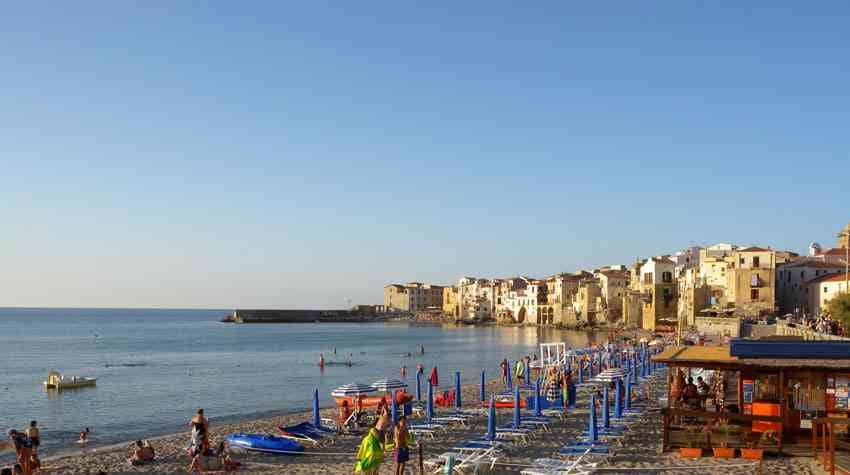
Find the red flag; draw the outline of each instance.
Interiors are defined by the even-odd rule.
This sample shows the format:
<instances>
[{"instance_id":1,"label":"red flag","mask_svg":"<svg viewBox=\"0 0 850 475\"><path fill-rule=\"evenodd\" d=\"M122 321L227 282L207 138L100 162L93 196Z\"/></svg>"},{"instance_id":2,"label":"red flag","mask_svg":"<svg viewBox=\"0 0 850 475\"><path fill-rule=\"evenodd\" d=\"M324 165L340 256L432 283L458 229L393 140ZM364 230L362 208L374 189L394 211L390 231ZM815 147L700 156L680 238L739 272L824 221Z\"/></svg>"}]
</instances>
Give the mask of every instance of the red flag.
<instances>
[{"instance_id":1,"label":"red flag","mask_svg":"<svg viewBox=\"0 0 850 475\"><path fill-rule=\"evenodd\" d=\"M429 380L432 386L439 386L438 381L438 374L437 367L433 367L430 375Z\"/></svg>"}]
</instances>

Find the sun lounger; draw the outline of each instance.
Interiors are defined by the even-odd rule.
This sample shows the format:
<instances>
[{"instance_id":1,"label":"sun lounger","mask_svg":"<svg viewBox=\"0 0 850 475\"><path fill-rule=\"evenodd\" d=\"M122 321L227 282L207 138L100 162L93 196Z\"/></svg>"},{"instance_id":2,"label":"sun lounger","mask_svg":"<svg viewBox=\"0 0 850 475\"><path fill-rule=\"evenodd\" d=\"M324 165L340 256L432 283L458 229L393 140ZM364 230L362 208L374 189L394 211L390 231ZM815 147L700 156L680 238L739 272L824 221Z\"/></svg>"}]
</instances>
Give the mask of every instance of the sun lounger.
<instances>
[{"instance_id":1,"label":"sun lounger","mask_svg":"<svg viewBox=\"0 0 850 475\"><path fill-rule=\"evenodd\" d=\"M424 464L429 467L429 470L436 469L432 473L439 473L443 472L443 467L451 461L453 464L453 472L463 473L466 468L476 467L483 464L489 464L491 471L497 460L500 452L496 449L490 448L488 449L479 449L475 451L455 452L445 452L436 457L424 461Z\"/></svg>"},{"instance_id":2,"label":"sun lounger","mask_svg":"<svg viewBox=\"0 0 850 475\"><path fill-rule=\"evenodd\" d=\"M409 431L412 435L417 436L426 437L431 439L435 438L435 434L436 432L435 430L425 429L410 429Z\"/></svg>"},{"instance_id":3,"label":"sun lounger","mask_svg":"<svg viewBox=\"0 0 850 475\"><path fill-rule=\"evenodd\" d=\"M463 452L477 451L491 449L501 449L506 446L504 442L498 441L492 441L480 439L475 439L463 443L453 447L452 450Z\"/></svg>"},{"instance_id":4,"label":"sun lounger","mask_svg":"<svg viewBox=\"0 0 850 475\"><path fill-rule=\"evenodd\" d=\"M563 447L559 451L559 455L564 456L579 456L587 454L588 455L608 455L610 452L610 448L606 445L593 445L589 446L573 445Z\"/></svg>"}]
</instances>

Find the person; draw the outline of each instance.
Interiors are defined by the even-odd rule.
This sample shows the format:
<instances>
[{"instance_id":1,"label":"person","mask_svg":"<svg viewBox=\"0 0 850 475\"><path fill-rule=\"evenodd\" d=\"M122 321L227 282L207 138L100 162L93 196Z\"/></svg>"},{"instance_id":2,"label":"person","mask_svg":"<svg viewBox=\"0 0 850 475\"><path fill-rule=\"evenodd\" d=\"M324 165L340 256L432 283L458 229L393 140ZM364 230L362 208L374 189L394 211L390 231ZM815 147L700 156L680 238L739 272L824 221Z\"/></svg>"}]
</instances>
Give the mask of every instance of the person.
<instances>
[{"instance_id":1,"label":"person","mask_svg":"<svg viewBox=\"0 0 850 475\"><path fill-rule=\"evenodd\" d=\"M325 365L323 354L320 353L319 364L320 369L323 370Z\"/></svg>"},{"instance_id":2,"label":"person","mask_svg":"<svg viewBox=\"0 0 850 475\"><path fill-rule=\"evenodd\" d=\"M87 444L89 438L90 430L87 426L83 431L80 432L79 436L78 443L83 445Z\"/></svg>"},{"instance_id":3,"label":"person","mask_svg":"<svg viewBox=\"0 0 850 475\"><path fill-rule=\"evenodd\" d=\"M687 382L682 392L682 399L684 403L690 406L698 406L699 402L699 398L697 386L694 383L692 377L688 377Z\"/></svg>"},{"instance_id":4,"label":"person","mask_svg":"<svg viewBox=\"0 0 850 475\"><path fill-rule=\"evenodd\" d=\"M402 378L406 378L406 371L407 373L406 365L402 364L400 369L400 373Z\"/></svg>"},{"instance_id":5,"label":"person","mask_svg":"<svg viewBox=\"0 0 850 475\"><path fill-rule=\"evenodd\" d=\"M704 380L702 376L697 377L697 390L700 401L701 406L705 407L706 400L709 396L710 392L710 388L708 384Z\"/></svg>"},{"instance_id":6,"label":"person","mask_svg":"<svg viewBox=\"0 0 850 475\"><path fill-rule=\"evenodd\" d=\"M362 473L365 475L377 475L383 460L383 450L380 433L373 425L362 440L356 455L355 473Z\"/></svg>"},{"instance_id":7,"label":"person","mask_svg":"<svg viewBox=\"0 0 850 475\"><path fill-rule=\"evenodd\" d=\"M423 345L420 344L420 354L423 355L425 354L425 350Z\"/></svg>"},{"instance_id":8,"label":"person","mask_svg":"<svg viewBox=\"0 0 850 475\"><path fill-rule=\"evenodd\" d=\"M517 380L517 381L521 382L523 378L524 372L524 365L522 359L518 359L516 364L515 367L515 376Z\"/></svg>"},{"instance_id":9,"label":"person","mask_svg":"<svg viewBox=\"0 0 850 475\"><path fill-rule=\"evenodd\" d=\"M129 462L133 465L141 465L147 462L153 461L155 458L155 452L152 446L146 441L137 440L134 445L132 453Z\"/></svg>"},{"instance_id":10,"label":"person","mask_svg":"<svg viewBox=\"0 0 850 475\"><path fill-rule=\"evenodd\" d=\"M216 454L219 458L221 467L223 467L225 471L236 471L242 465L239 462L232 460L227 444L223 439L219 444Z\"/></svg>"},{"instance_id":11,"label":"person","mask_svg":"<svg viewBox=\"0 0 850 475\"><path fill-rule=\"evenodd\" d=\"M8 435L16 452L17 464L21 467L22 473L29 474L30 472L29 468L31 460L32 448L30 441L23 433L20 433L13 429L9 429Z\"/></svg>"},{"instance_id":12,"label":"person","mask_svg":"<svg viewBox=\"0 0 850 475\"><path fill-rule=\"evenodd\" d=\"M502 374L502 380L503 384L507 385L509 376L509 372L507 359L503 359L502 362L500 362L499 366L501 370Z\"/></svg>"},{"instance_id":13,"label":"person","mask_svg":"<svg viewBox=\"0 0 850 475\"><path fill-rule=\"evenodd\" d=\"M546 377L546 396L549 401L556 401L561 393L560 386L561 378L559 377L557 368L553 366L549 368L548 373Z\"/></svg>"},{"instance_id":14,"label":"person","mask_svg":"<svg viewBox=\"0 0 850 475\"><path fill-rule=\"evenodd\" d=\"M30 473L38 473L40 470L41 466L41 462L39 458L37 453L33 452L31 455L30 460Z\"/></svg>"},{"instance_id":15,"label":"person","mask_svg":"<svg viewBox=\"0 0 850 475\"><path fill-rule=\"evenodd\" d=\"M191 444L190 448L195 454L196 452L205 453L209 450L209 440L208 436L209 430L209 423L207 418L205 417L203 408L199 408L195 416L194 415L190 421L191 433Z\"/></svg>"},{"instance_id":16,"label":"person","mask_svg":"<svg viewBox=\"0 0 850 475\"><path fill-rule=\"evenodd\" d=\"M424 375L424 365L420 363L419 362L416 366L417 372L419 374Z\"/></svg>"},{"instance_id":17,"label":"person","mask_svg":"<svg viewBox=\"0 0 850 475\"><path fill-rule=\"evenodd\" d=\"M409 433L407 427L406 416L401 415L395 428L394 436L395 448L394 457L396 465L395 470L395 475L404 475L405 464L409 459L409 450L408 439Z\"/></svg>"},{"instance_id":18,"label":"person","mask_svg":"<svg viewBox=\"0 0 850 475\"><path fill-rule=\"evenodd\" d=\"M342 405L338 409L338 426L340 433L344 430L347 422L352 413L351 409L349 405L349 401L347 399L342 401Z\"/></svg>"},{"instance_id":19,"label":"person","mask_svg":"<svg viewBox=\"0 0 850 475\"><path fill-rule=\"evenodd\" d=\"M30 424L26 431L26 435L30 440L34 453L37 453L38 449L40 445L40 433L39 429L37 425L37 421L33 420Z\"/></svg>"},{"instance_id":20,"label":"person","mask_svg":"<svg viewBox=\"0 0 850 475\"><path fill-rule=\"evenodd\" d=\"M391 424L390 420L390 416L387 403L386 403L385 399L381 399L379 402L376 413L376 427L379 432L382 436L385 435Z\"/></svg>"}]
</instances>

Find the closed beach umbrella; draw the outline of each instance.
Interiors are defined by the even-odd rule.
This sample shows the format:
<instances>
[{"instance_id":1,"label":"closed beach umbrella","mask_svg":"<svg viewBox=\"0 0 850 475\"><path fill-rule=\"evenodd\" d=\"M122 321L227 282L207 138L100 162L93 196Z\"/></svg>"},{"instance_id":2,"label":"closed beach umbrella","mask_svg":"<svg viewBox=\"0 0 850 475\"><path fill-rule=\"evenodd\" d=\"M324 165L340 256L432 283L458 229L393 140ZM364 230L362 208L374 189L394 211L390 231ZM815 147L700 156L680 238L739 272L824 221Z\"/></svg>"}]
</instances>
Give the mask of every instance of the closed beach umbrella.
<instances>
[{"instance_id":1,"label":"closed beach umbrella","mask_svg":"<svg viewBox=\"0 0 850 475\"><path fill-rule=\"evenodd\" d=\"M588 434L588 438L591 443L594 443L598 441L598 437L596 421L596 417L595 404L596 400L595 398L595 394L591 394L589 404L590 404L589 419Z\"/></svg>"},{"instance_id":2,"label":"closed beach umbrella","mask_svg":"<svg viewBox=\"0 0 850 475\"><path fill-rule=\"evenodd\" d=\"M630 410L631 390L631 379L627 377L625 387L624 409L627 411Z\"/></svg>"},{"instance_id":3,"label":"closed beach umbrella","mask_svg":"<svg viewBox=\"0 0 850 475\"><path fill-rule=\"evenodd\" d=\"M421 380L422 374L418 372L417 371L416 378L416 397L417 401L421 401L422 399L421 386Z\"/></svg>"},{"instance_id":4,"label":"closed beach umbrella","mask_svg":"<svg viewBox=\"0 0 850 475\"><path fill-rule=\"evenodd\" d=\"M535 404L534 415L538 417L542 416L541 400L540 387L540 383L539 378L535 383Z\"/></svg>"},{"instance_id":5,"label":"closed beach umbrella","mask_svg":"<svg viewBox=\"0 0 850 475\"><path fill-rule=\"evenodd\" d=\"M352 383L345 385L341 386L333 390L332 396L337 397L357 396L359 395L373 393L377 391L371 386L359 383Z\"/></svg>"},{"instance_id":6,"label":"closed beach umbrella","mask_svg":"<svg viewBox=\"0 0 850 475\"><path fill-rule=\"evenodd\" d=\"M455 377L455 398L456 408L460 409L462 405L461 392L461 385L460 372L456 370Z\"/></svg>"},{"instance_id":7,"label":"closed beach umbrella","mask_svg":"<svg viewBox=\"0 0 850 475\"><path fill-rule=\"evenodd\" d=\"M395 390L401 389L405 389L409 386L407 383L397 379L389 378L383 378L373 382L371 385L376 391L383 392L391 392Z\"/></svg>"},{"instance_id":8,"label":"closed beach umbrella","mask_svg":"<svg viewBox=\"0 0 850 475\"><path fill-rule=\"evenodd\" d=\"M488 411L487 432L485 438L492 441L496 439L496 430L495 399L494 395L491 395Z\"/></svg>"},{"instance_id":9,"label":"closed beach umbrella","mask_svg":"<svg viewBox=\"0 0 850 475\"><path fill-rule=\"evenodd\" d=\"M393 425L397 424L399 418L398 415L398 405L395 391L391 391L391 417Z\"/></svg>"},{"instance_id":10,"label":"closed beach umbrella","mask_svg":"<svg viewBox=\"0 0 850 475\"><path fill-rule=\"evenodd\" d=\"M319 409L319 400L318 389L314 389L313 402L312 406L313 412L313 420L312 422L315 427L320 428L321 426L321 421Z\"/></svg>"},{"instance_id":11,"label":"closed beach umbrella","mask_svg":"<svg viewBox=\"0 0 850 475\"><path fill-rule=\"evenodd\" d=\"M514 403L513 424L515 428L519 428L521 424L520 389L517 385L515 390L514 399Z\"/></svg>"},{"instance_id":12,"label":"closed beach umbrella","mask_svg":"<svg viewBox=\"0 0 850 475\"><path fill-rule=\"evenodd\" d=\"M485 392L485 371L483 370L481 371L480 388L480 398L481 402L484 402L486 397Z\"/></svg>"},{"instance_id":13,"label":"closed beach umbrella","mask_svg":"<svg viewBox=\"0 0 850 475\"><path fill-rule=\"evenodd\" d=\"M430 382L432 386L439 386L438 373L437 367L436 366L432 368L432 370L430 374L429 381Z\"/></svg>"},{"instance_id":14,"label":"closed beach umbrella","mask_svg":"<svg viewBox=\"0 0 850 475\"><path fill-rule=\"evenodd\" d=\"M524 382L526 385L530 385L530 369L527 359L524 364Z\"/></svg>"},{"instance_id":15,"label":"closed beach umbrella","mask_svg":"<svg viewBox=\"0 0 850 475\"><path fill-rule=\"evenodd\" d=\"M507 390L511 390L512 388L512 373L510 369L510 363L509 365L508 374L506 380L506 388Z\"/></svg>"},{"instance_id":16,"label":"closed beach umbrella","mask_svg":"<svg viewBox=\"0 0 850 475\"><path fill-rule=\"evenodd\" d=\"M622 387L622 382L619 378L615 382L615 418L619 419L622 418L622 397L621 393Z\"/></svg>"},{"instance_id":17,"label":"closed beach umbrella","mask_svg":"<svg viewBox=\"0 0 850 475\"><path fill-rule=\"evenodd\" d=\"M429 380L428 389L428 396L426 404L426 417L429 423L434 415L433 394L433 386Z\"/></svg>"},{"instance_id":18,"label":"closed beach umbrella","mask_svg":"<svg viewBox=\"0 0 850 475\"><path fill-rule=\"evenodd\" d=\"M602 414L603 418L603 426L606 430L610 428L609 401L610 403L609 396L609 392L607 384L603 390L603 410Z\"/></svg>"},{"instance_id":19,"label":"closed beach umbrella","mask_svg":"<svg viewBox=\"0 0 850 475\"><path fill-rule=\"evenodd\" d=\"M579 362L578 365L578 382L579 384L583 384L584 383L584 379L583 374L584 373L581 362Z\"/></svg>"}]
</instances>

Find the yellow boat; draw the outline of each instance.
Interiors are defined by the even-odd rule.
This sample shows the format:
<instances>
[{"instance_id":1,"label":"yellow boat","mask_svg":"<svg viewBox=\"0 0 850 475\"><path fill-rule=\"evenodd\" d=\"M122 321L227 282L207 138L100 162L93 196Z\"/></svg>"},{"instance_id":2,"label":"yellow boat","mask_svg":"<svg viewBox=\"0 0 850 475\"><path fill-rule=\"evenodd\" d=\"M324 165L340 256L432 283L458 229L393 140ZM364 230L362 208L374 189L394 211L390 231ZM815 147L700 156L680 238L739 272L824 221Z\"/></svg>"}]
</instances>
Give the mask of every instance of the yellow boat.
<instances>
[{"instance_id":1,"label":"yellow boat","mask_svg":"<svg viewBox=\"0 0 850 475\"><path fill-rule=\"evenodd\" d=\"M73 389L94 386L96 385L96 378L72 377L65 376L55 371L50 371L48 374L48 378L43 384L46 389L56 389L60 390L65 389Z\"/></svg>"}]
</instances>

